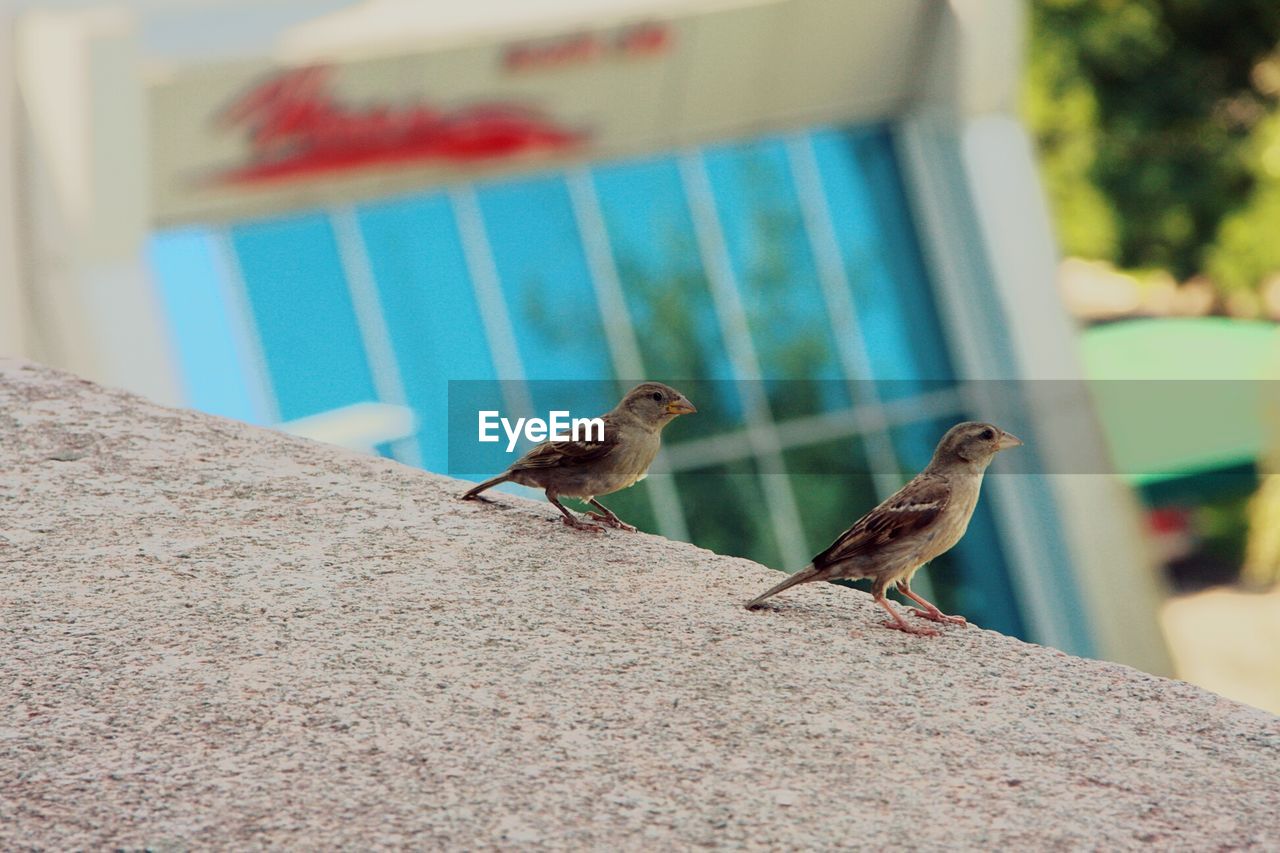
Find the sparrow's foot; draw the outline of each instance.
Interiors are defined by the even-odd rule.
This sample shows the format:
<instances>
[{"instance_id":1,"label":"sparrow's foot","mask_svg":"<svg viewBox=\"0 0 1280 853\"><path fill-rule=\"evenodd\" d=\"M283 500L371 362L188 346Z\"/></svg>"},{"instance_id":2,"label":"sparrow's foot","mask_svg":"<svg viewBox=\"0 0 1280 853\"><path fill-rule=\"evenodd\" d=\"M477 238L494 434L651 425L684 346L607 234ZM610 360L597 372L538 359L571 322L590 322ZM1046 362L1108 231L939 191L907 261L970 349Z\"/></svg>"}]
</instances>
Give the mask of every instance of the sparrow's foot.
<instances>
[{"instance_id":1,"label":"sparrow's foot","mask_svg":"<svg viewBox=\"0 0 1280 853\"><path fill-rule=\"evenodd\" d=\"M562 516L562 520L565 525L575 529L599 533L604 532L604 528L599 525L566 516Z\"/></svg>"},{"instance_id":2,"label":"sparrow's foot","mask_svg":"<svg viewBox=\"0 0 1280 853\"><path fill-rule=\"evenodd\" d=\"M881 624L888 628L901 631L905 633L921 636L939 636L940 632L932 628L921 626L919 627L893 621L884 621Z\"/></svg>"},{"instance_id":3,"label":"sparrow's foot","mask_svg":"<svg viewBox=\"0 0 1280 853\"><path fill-rule=\"evenodd\" d=\"M609 515L593 512L587 512L586 516L594 520L615 528L629 532L636 532L637 528L622 521L616 516Z\"/></svg>"},{"instance_id":4,"label":"sparrow's foot","mask_svg":"<svg viewBox=\"0 0 1280 853\"><path fill-rule=\"evenodd\" d=\"M936 622L946 624L953 624L967 626L967 621L964 616L954 615L948 615L936 610L923 610L915 608L908 608L909 612L913 615Z\"/></svg>"}]
</instances>

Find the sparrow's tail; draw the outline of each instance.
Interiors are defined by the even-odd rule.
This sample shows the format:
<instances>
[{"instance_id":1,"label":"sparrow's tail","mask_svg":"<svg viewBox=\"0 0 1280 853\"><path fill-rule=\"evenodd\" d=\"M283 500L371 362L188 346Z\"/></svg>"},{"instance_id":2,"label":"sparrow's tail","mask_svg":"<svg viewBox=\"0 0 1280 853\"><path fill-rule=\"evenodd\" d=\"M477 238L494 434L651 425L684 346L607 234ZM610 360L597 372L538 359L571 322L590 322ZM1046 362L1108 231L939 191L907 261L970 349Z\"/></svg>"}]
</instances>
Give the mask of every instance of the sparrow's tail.
<instances>
[{"instance_id":1,"label":"sparrow's tail","mask_svg":"<svg viewBox=\"0 0 1280 853\"><path fill-rule=\"evenodd\" d=\"M791 575L781 582L755 598L745 605L747 609L753 609L757 607L765 600L795 585L817 579L818 570L811 564Z\"/></svg>"},{"instance_id":2,"label":"sparrow's tail","mask_svg":"<svg viewBox=\"0 0 1280 853\"><path fill-rule=\"evenodd\" d=\"M509 480L509 474L503 474L481 483L475 486L460 497L461 500L471 500L475 498L482 492L492 487L505 482Z\"/></svg>"}]
</instances>

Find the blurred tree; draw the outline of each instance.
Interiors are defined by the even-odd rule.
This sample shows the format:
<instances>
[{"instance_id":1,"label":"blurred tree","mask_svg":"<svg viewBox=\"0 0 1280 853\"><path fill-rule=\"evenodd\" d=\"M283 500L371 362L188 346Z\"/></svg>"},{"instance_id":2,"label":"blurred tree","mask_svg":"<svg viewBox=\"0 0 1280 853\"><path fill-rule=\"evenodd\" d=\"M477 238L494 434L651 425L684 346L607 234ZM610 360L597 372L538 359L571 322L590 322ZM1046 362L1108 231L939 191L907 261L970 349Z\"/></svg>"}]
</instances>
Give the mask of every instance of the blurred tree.
<instances>
[{"instance_id":1,"label":"blurred tree","mask_svg":"<svg viewBox=\"0 0 1280 853\"><path fill-rule=\"evenodd\" d=\"M1246 150L1247 162L1256 180L1247 202L1223 220L1216 243L1207 251L1206 272L1227 291L1255 287L1268 276L1280 270L1280 109L1259 122L1252 135ZM1280 57L1275 64L1280 66Z\"/></svg>"},{"instance_id":2,"label":"blurred tree","mask_svg":"<svg viewBox=\"0 0 1280 853\"><path fill-rule=\"evenodd\" d=\"M1231 286L1255 285L1260 274L1253 267L1273 263L1256 230L1280 228L1280 206L1271 193L1251 201L1263 175L1260 137L1268 134L1267 114L1275 112L1275 92L1258 87L1256 70L1280 43L1280 1L1261 0L1033 0L1030 65L1024 102L1026 116L1040 144L1047 187L1066 253L1106 259L1128 268L1165 268L1182 280L1210 266ZM1233 266L1224 260L1229 246L1247 250L1259 263ZM1223 248L1214 247L1221 231Z\"/></svg>"},{"instance_id":3,"label":"blurred tree","mask_svg":"<svg viewBox=\"0 0 1280 853\"><path fill-rule=\"evenodd\" d=\"M1066 32L1049 25L1050 16L1040 9L1041 2L1035 10L1023 104L1024 115L1037 138L1042 174L1055 217L1059 239L1066 254L1090 258L1116 260L1118 240L1115 208L1092 178L1101 134L1094 88L1081 71L1076 46Z\"/></svg>"}]
</instances>

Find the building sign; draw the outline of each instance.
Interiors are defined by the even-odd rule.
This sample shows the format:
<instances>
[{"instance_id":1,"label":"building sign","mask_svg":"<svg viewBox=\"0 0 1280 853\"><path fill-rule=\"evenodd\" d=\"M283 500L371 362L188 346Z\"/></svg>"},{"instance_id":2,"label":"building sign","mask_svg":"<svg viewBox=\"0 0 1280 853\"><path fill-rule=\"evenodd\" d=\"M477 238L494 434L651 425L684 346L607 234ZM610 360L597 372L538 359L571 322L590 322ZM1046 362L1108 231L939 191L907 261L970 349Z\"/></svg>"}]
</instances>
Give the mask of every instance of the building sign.
<instances>
[{"instance_id":1,"label":"building sign","mask_svg":"<svg viewBox=\"0 0 1280 853\"><path fill-rule=\"evenodd\" d=\"M517 42L505 48L503 63L505 68L512 73L524 73L541 70L549 70L617 57L626 58L646 58L666 53L671 46L674 31L661 21L625 26L613 32L583 32L547 39Z\"/></svg>"},{"instance_id":2,"label":"building sign","mask_svg":"<svg viewBox=\"0 0 1280 853\"><path fill-rule=\"evenodd\" d=\"M464 163L497 159L535 151L555 151L573 147L587 134L562 125L538 111L507 102L483 103L445 110L424 101L349 104L335 95L331 83L333 67L314 66L277 72L238 95L216 118L222 130L243 134L249 145L248 162L219 173L216 182L232 184L256 184L312 177L372 166L429 162Z\"/></svg>"},{"instance_id":3,"label":"building sign","mask_svg":"<svg viewBox=\"0 0 1280 853\"><path fill-rule=\"evenodd\" d=\"M874 4L832 0L705 0L669 5L670 16L598 26L571 26L559 34L506 32L424 44L421 51L353 49L346 58L283 66L268 58L230 63L156 67L147 80L153 220L162 226L269 215L296 209L353 202L487 176L581 162L633 157L726 139L819 124L872 120L901 110L920 58L900 48L926 20L927 0Z\"/></svg>"}]
</instances>

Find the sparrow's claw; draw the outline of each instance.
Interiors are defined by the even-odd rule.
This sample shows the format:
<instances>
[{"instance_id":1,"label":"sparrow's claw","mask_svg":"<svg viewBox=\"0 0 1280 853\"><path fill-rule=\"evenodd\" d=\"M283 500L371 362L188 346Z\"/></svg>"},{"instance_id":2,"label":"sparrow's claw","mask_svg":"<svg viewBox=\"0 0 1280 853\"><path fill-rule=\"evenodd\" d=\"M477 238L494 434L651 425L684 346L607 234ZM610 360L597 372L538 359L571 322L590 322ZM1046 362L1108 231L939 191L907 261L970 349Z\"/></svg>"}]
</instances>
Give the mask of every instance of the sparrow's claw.
<instances>
[{"instance_id":1,"label":"sparrow's claw","mask_svg":"<svg viewBox=\"0 0 1280 853\"><path fill-rule=\"evenodd\" d=\"M629 532L636 532L637 528L622 521L615 516L611 516L593 512L587 512L586 516L594 520L615 528Z\"/></svg>"},{"instance_id":2,"label":"sparrow's claw","mask_svg":"<svg viewBox=\"0 0 1280 853\"><path fill-rule=\"evenodd\" d=\"M599 525L564 516L562 520L565 525L575 529L599 533L604 532L604 528Z\"/></svg>"},{"instance_id":3,"label":"sparrow's claw","mask_svg":"<svg viewBox=\"0 0 1280 853\"><path fill-rule=\"evenodd\" d=\"M888 628L901 631L905 633L921 636L939 636L940 632L935 629L922 626L918 627L892 621L884 621L881 624Z\"/></svg>"},{"instance_id":4,"label":"sparrow's claw","mask_svg":"<svg viewBox=\"0 0 1280 853\"><path fill-rule=\"evenodd\" d=\"M964 616L954 615L948 615L936 610L928 611L915 608L908 608L909 612L913 615L936 622L947 624L953 624L967 626L967 621Z\"/></svg>"}]
</instances>

